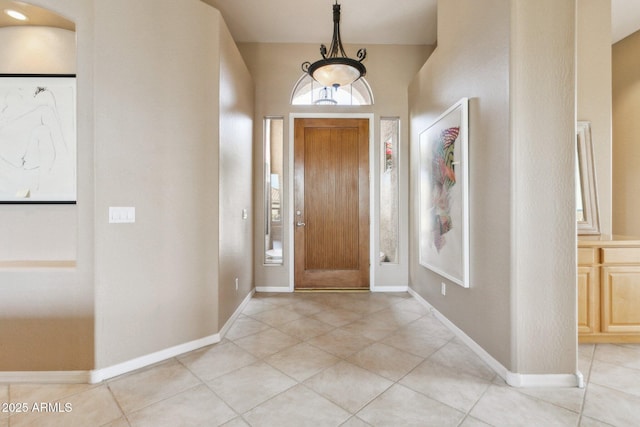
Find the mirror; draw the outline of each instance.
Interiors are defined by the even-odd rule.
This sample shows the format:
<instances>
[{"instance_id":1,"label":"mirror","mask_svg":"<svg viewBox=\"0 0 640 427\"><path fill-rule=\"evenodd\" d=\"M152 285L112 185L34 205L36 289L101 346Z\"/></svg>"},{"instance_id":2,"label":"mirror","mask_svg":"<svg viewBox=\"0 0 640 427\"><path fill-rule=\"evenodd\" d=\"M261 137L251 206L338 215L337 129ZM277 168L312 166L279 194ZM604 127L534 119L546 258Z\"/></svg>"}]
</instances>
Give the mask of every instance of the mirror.
<instances>
[{"instance_id":1,"label":"mirror","mask_svg":"<svg viewBox=\"0 0 640 427\"><path fill-rule=\"evenodd\" d=\"M579 235L600 234L595 170L591 134L591 129L590 122L586 121L578 121L576 131L577 136L576 159L576 212L578 232Z\"/></svg>"}]
</instances>

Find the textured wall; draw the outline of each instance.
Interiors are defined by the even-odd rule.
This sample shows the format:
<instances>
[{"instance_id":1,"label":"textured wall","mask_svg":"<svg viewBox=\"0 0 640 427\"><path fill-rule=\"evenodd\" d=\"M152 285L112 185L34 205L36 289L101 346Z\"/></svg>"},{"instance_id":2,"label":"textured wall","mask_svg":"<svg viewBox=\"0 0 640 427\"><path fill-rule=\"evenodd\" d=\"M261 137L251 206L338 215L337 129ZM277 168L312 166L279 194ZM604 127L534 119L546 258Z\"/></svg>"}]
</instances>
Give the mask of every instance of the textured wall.
<instances>
[{"instance_id":1,"label":"textured wall","mask_svg":"<svg viewBox=\"0 0 640 427\"><path fill-rule=\"evenodd\" d=\"M57 28L28 26L0 27L0 58L4 58L0 64L0 73L63 74L74 74L76 70L76 63L75 32Z\"/></svg>"},{"instance_id":2,"label":"textured wall","mask_svg":"<svg viewBox=\"0 0 640 427\"><path fill-rule=\"evenodd\" d=\"M591 121L591 126L595 168L597 176L597 187L601 233L606 234L612 233L612 104L612 75L611 58L612 54L611 37L611 5L609 1L589 0L580 0L578 4L577 23L577 120Z\"/></svg>"},{"instance_id":3,"label":"textured wall","mask_svg":"<svg viewBox=\"0 0 640 427\"><path fill-rule=\"evenodd\" d=\"M96 366L102 368L218 332L217 252L218 234L218 196L219 36L220 14L202 2L100 0L95 3L95 48L100 54L95 56L96 197ZM108 224L107 219L108 206L132 206L136 208L136 222L132 224Z\"/></svg>"},{"instance_id":4,"label":"textured wall","mask_svg":"<svg viewBox=\"0 0 640 427\"><path fill-rule=\"evenodd\" d=\"M477 2L469 0L439 1L438 46L410 87L411 137L411 287L438 309L508 370L521 374L574 373L576 368L575 273L575 229L573 167L575 105L574 78L574 2L499 0ZM471 287L465 290L418 264L418 136L441 113L462 97L470 97L470 251ZM448 284L446 297L440 294L441 282Z\"/></svg>"},{"instance_id":5,"label":"textured wall","mask_svg":"<svg viewBox=\"0 0 640 427\"><path fill-rule=\"evenodd\" d=\"M640 123L638 119L640 115L640 32L637 32L616 43L613 47L613 185L613 233L623 235L640 236L640 222L638 214L640 210L640 200L637 196L640 192L640 147L638 135L640 135Z\"/></svg>"},{"instance_id":6,"label":"textured wall","mask_svg":"<svg viewBox=\"0 0 640 427\"><path fill-rule=\"evenodd\" d=\"M576 5L574 0L543 0L536 2L512 0L511 90L510 94L512 135L511 204L511 270L512 371L525 374L572 374L576 372L577 332L575 189L575 27ZM548 17L551 9L554 18Z\"/></svg>"},{"instance_id":7,"label":"textured wall","mask_svg":"<svg viewBox=\"0 0 640 427\"><path fill-rule=\"evenodd\" d=\"M505 366L510 365L510 244L511 240L509 190L511 169L509 115L509 65L510 9L508 0L474 1L454 0L439 3L438 46L409 88L411 123L411 287L428 301ZM470 97L469 173L470 189L470 268L471 280L469 289L464 289L418 264L419 148L419 136L438 116L462 97ZM447 283L447 296L442 296L440 292L442 282Z\"/></svg>"},{"instance_id":8,"label":"textured wall","mask_svg":"<svg viewBox=\"0 0 640 427\"><path fill-rule=\"evenodd\" d=\"M219 233L219 301L219 326L223 326L246 296L253 288L253 205L253 134L254 88L252 78L226 26L221 21L220 30L220 99L219 173L220 202ZM239 279L237 290L235 284L235 278Z\"/></svg>"}]
</instances>

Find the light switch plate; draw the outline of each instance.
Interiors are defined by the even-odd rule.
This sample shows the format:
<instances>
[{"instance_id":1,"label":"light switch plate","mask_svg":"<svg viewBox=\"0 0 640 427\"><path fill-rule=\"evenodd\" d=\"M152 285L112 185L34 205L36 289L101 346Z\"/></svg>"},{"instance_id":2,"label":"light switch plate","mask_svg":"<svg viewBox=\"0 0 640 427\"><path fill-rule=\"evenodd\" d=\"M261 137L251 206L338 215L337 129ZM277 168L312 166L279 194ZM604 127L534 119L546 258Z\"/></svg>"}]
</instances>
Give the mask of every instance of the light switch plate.
<instances>
[{"instance_id":1,"label":"light switch plate","mask_svg":"<svg viewBox=\"0 0 640 427\"><path fill-rule=\"evenodd\" d=\"M109 223L135 223L135 207L109 207Z\"/></svg>"}]
</instances>

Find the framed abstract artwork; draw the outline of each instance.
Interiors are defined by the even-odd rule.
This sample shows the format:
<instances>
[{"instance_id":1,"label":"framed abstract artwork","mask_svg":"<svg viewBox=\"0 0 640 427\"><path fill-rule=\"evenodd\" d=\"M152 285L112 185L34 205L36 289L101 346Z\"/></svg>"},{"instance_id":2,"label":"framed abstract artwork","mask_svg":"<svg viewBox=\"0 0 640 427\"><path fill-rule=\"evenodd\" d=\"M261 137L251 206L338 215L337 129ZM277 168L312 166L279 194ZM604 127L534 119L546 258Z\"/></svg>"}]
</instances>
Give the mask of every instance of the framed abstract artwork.
<instances>
[{"instance_id":1,"label":"framed abstract artwork","mask_svg":"<svg viewBox=\"0 0 640 427\"><path fill-rule=\"evenodd\" d=\"M0 203L75 203L76 199L76 80L74 75L8 75L0 75Z\"/></svg>"},{"instance_id":2,"label":"framed abstract artwork","mask_svg":"<svg viewBox=\"0 0 640 427\"><path fill-rule=\"evenodd\" d=\"M463 98L448 109L436 119L434 123L421 133L419 139L419 260L420 264L447 279L463 287L469 287L469 214L468 199L469 183L468 140L468 98Z\"/></svg>"}]
</instances>

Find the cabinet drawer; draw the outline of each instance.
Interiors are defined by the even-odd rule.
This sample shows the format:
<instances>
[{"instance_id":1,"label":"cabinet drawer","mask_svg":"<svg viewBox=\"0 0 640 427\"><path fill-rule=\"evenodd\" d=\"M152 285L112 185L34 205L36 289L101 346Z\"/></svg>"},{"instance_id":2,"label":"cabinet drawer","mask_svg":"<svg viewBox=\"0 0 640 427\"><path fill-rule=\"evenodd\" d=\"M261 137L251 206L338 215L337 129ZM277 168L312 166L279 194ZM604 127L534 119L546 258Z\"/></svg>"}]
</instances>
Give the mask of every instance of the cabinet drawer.
<instances>
[{"instance_id":1,"label":"cabinet drawer","mask_svg":"<svg viewBox=\"0 0 640 427\"><path fill-rule=\"evenodd\" d=\"M640 264L640 248L635 247L631 248L624 248L602 248L602 264Z\"/></svg>"},{"instance_id":2,"label":"cabinet drawer","mask_svg":"<svg viewBox=\"0 0 640 427\"><path fill-rule=\"evenodd\" d=\"M597 248L578 248L577 255L577 261L578 265L591 265L597 263Z\"/></svg>"}]
</instances>

